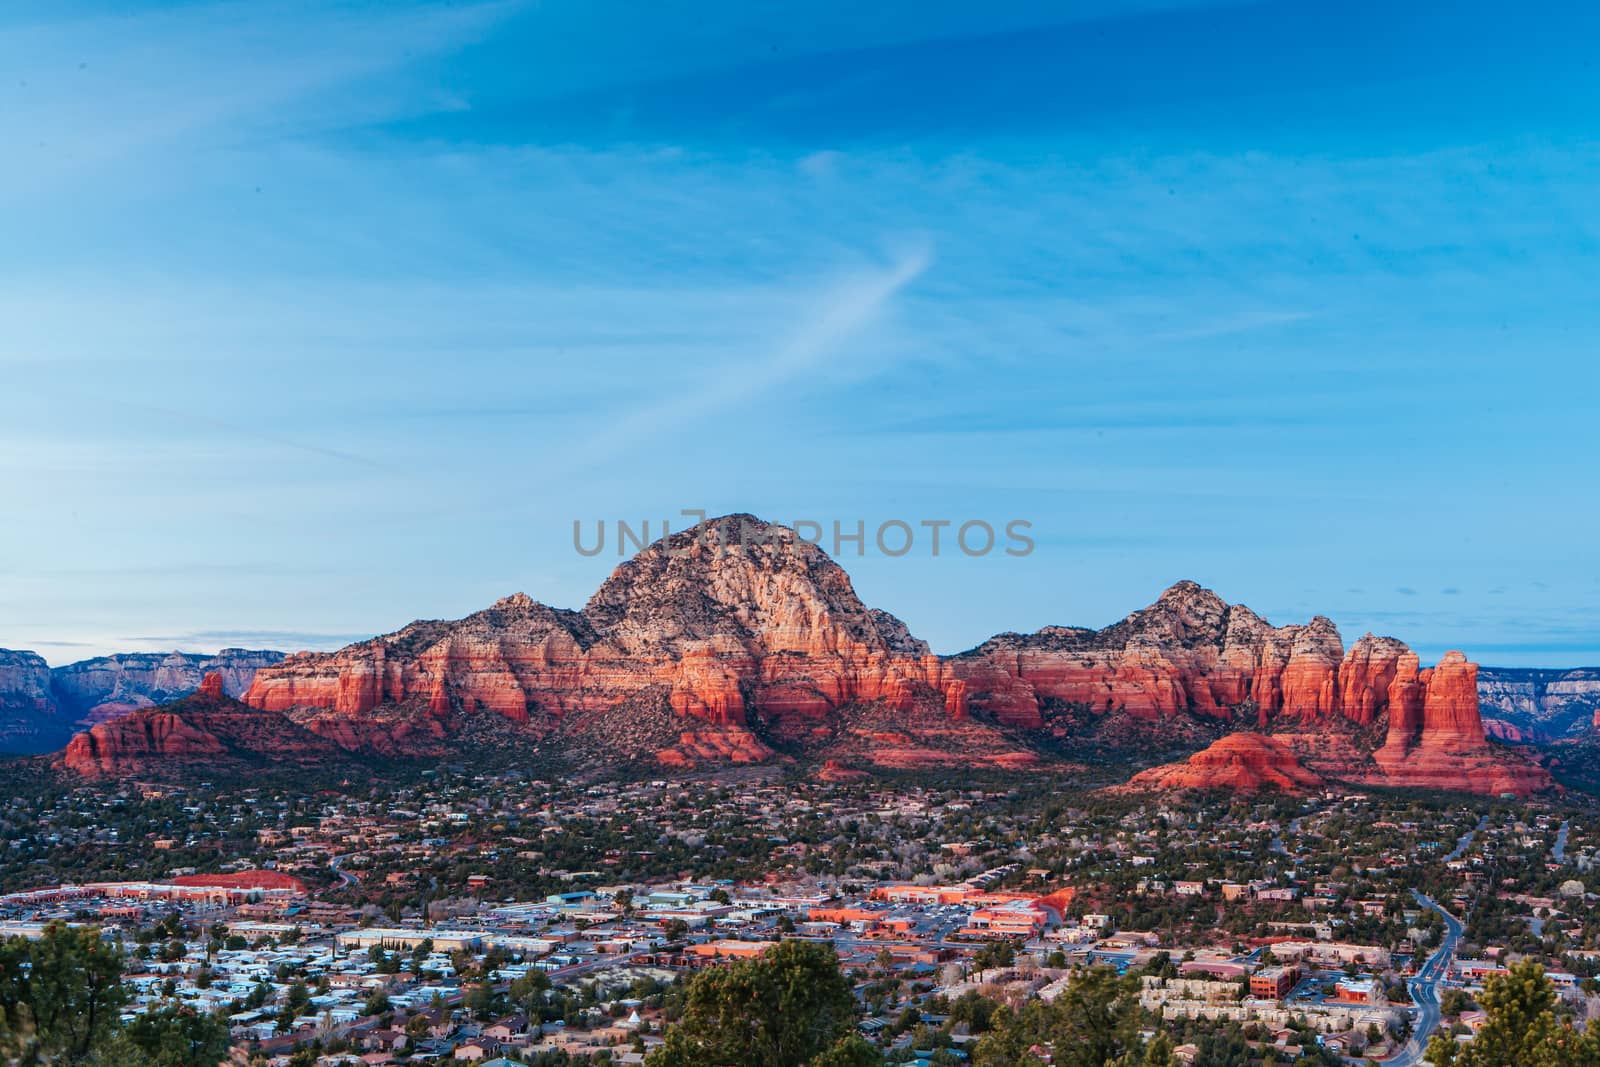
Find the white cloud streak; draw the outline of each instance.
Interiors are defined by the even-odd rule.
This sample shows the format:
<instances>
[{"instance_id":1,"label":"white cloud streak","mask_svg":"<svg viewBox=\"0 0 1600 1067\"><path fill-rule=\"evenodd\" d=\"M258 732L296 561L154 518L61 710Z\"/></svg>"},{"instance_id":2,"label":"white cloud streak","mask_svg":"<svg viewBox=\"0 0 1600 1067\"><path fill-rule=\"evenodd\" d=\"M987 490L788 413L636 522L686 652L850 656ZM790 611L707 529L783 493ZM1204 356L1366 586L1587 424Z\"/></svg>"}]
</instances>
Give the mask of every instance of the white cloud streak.
<instances>
[{"instance_id":1,"label":"white cloud streak","mask_svg":"<svg viewBox=\"0 0 1600 1067\"><path fill-rule=\"evenodd\" d=\"M767 354L733 365L721 365L704 375L700 382L660 402L641 409L606 427L592 447L585 449L585 469L643 446L652 439L683 430L799 381L823 368L842 353L851 338L873 321L904 288L925 272L933 261L932 248L925 244L904 252L891 266L871 274L854 276L830 287L802 321Z\"/></svg>"}]
</instances>

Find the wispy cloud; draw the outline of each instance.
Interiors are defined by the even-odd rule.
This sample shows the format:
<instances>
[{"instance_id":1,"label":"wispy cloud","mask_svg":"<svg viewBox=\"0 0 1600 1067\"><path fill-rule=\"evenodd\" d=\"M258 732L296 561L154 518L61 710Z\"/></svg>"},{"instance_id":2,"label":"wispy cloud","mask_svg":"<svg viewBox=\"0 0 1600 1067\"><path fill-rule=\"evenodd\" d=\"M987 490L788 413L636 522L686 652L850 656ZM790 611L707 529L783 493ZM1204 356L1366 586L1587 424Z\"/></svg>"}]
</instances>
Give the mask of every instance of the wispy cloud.
<instances>
[{"instance_id":1,"label":"wispy cloud","mask_svg":"<svg viewBox=\"0 0 1600 1067\"><path fill-rule=\"evenodd\" d=\"M768 350L754 352L731 363L703 369L679 391L602 427L580 453L584 469L634 451L653 439L714 420L719 415L769 395L781 388L803 387L805 378L818 374L831 361L838 358L851 338L873 321L899 292L927 270L933 261L932 248L923 243L901 254L890 266L872 272L856 274L830 284L805 307L802 318Z\"/></svg>"},{"instance_id":2,"label":"wispy cloud","mask_svg":"<svg viewBox=\"0 0 1600 1067\"><path fill-rule=\"evenodd\" d=\"M190 424L218 432L225 437L259 441L283 449L336 460L376 470L400 473L398 468L361 455L304 441L295 440L249 424L241 420L218 418L197 413L172 409L151 405L125 404L126 409L157 415L164 419Z\"/></svg>"},{"instance_id":3,"label":"wispy cloud","mask_svg":"<svg viewBox=\"0 0 1600 1067\"><path fill-rule=\"evenodd\" d=\"M11 640L95 641L249 627L316 640L474 607L518 584L554 603L579 603L594 584L563 543L572 515L718 504L788 516L888 505L943 515L989 507L1034 518L1042 550L1000 580L951 561L860 576L883 604L922 600L916 630L953 648L1027 621L1108 621L1175 577L1204 574L1248 602L1336 612L1317 589L1419 609L1397 632L1413 644L1478 618L1468 639L1517 641L1524 620L1582 619L1593 585L1596 348L1593 81L1557 71L1595 36L1478 6L1442 36L1420 16L1370 32L1379 4L1326 31L1357 44L1306 56L1296 5L1220 4L1216 17L1116 17L1175 5L1118 0L1009 6L818 4L800 24L764 4L712 5L703 18L621 0L465 4L182 3L81 19L39 0L0 6L0 140L10 149L0 179L0 372L10 404L0 435L0 606ZM925 248L872 256L874 239L926 232ZM1519 523L1557 500L1562 523Z\"/></svg>"},{"instance_id":4,"label":"wispy cloud","mask_svg":"<svg viewBox=\"0 0 1600 1067\"><path fill-rule=\"evenodd\" d=\"M0 135L18 153L0 176L0 197L45 189L69 175L98 171L133 156L205 133L216 146L295 129L286 105L316 97L318 123L381 118L408 99L394 92L329 101L326 92L476 39L518 5L508 2L469 3L459 6L337 8L290 0L263 3L232 1L87 17L43 19L9 27L0 36L0 69L5 69L11 106L0 107Z\"/></svg>"}]
</instances>

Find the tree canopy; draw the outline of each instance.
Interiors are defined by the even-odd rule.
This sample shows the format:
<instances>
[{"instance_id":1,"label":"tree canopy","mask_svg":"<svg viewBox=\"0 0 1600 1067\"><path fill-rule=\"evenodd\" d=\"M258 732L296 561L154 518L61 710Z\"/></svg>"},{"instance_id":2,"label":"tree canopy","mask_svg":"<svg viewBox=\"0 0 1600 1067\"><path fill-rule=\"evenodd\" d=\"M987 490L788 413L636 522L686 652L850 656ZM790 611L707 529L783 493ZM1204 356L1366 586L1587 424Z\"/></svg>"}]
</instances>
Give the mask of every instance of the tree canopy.
<instances>
[{"instance_id":1,"label":"tree canopy","mask_svg":"<svg viewBox=\"0 0 1600 1067\"><path fill-rule=\"evenodd\" d=\"M137 1017L126 1027L120 1027L120 1010L131 998L123 977L124 956L120 945L105 941L99 929L52 923L37 940L15 937L0 942L0 1063L7 1065L82 1064L97 1067L215 1067L228 1052L228 1031L220 1020L172 1005Z\"/></svg>"},{"instance_id":2,"label":"tree canopy","mask_svg":"<svg viewBox=\"0 0 1600 1067\"><path fill-rule=\"evenodd\" d=\"M1050 1002L1031 1000L1015 1011L1005 1007L996 1012L992 1021L993 1029L978 1042L973 1056L974 1067L1033 1067L1045 1061L1032 1050L1047 1050L1055 1067L1165 1067L1171 1060L1171 1043L1161 1036L1147 1046L1138 1035L1141 1015L1137 997L1138 979L1118 976L1107 967L1078 972L1058 998Z\"/></svg>"},{"instance_id":3,"label":"tree canopy","mask_svg":"<svg viewBox=\"0 0 1600 1067\"><path fill-rule=\"evenodd\" d=\"M1452 1037L1436 1036L1429 1043L1424 1059L1435 1067L1589 1067L1600 1063L1600 1033L1592 1026L1582 1033L1556 1017L1556 992L1540 964L1528 961L1512 964L1508 974L1487 978L1480 1002L1487 1019L1471 1042L1459 1045Z\"/></svg>"},{"instance_id":4,"label":"tree canopy","mask_svg":"<svg viewBox=\"0 0 1600 1067\"><path fill-rule=\"evenodd\" d=\"M666 1040L647 1060L648 1067L718 1067L759 1063L765 1067L876 1067L883 1061L874 1049L855 1034L856 1007L849 983L831 946L799 941L782 941L757 958L717 966L695 975L687 986L683 1016Z\"/></svg>"}]
</instances>

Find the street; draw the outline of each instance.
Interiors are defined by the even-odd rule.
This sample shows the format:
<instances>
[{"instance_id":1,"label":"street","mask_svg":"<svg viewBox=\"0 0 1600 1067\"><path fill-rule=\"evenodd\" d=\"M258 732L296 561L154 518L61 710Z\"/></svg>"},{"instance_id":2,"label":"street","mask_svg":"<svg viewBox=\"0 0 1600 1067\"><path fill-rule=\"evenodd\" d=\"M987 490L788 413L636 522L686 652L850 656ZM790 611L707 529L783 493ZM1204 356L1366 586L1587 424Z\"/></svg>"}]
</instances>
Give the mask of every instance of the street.
<instances>
[{"instance_id":1,"label":"street","mask_svg":"<svg viewBox=\"0 0 1600 1067\"><path fill-rule=\"evenodd\" d=\"M1439 1025L1440 1015L1438 984L1447 973L1463 931L1462 924L1435 901L1418 891L1412 891L1419 904L1437 911L1445 923L1446 933L1440 945L1414 977L1407 981L1407 986L1416 1008L1412 1038L1397 1054L1381 1062L1388 1067L1414 1067L1421 1062L1428 1040ZM1463 840L1462 850L1469 843L1470 833Z\"/></svg>"}]
</instances>

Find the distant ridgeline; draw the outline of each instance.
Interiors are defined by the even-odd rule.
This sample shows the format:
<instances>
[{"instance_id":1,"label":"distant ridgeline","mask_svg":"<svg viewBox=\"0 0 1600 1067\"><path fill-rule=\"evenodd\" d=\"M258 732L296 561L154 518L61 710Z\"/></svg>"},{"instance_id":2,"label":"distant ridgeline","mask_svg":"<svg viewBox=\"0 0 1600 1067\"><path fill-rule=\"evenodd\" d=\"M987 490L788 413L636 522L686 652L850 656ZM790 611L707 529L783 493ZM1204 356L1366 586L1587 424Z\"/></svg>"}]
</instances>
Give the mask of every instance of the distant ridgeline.
<instances>
[{"instance_id":1,"label":"distant ridgeline","mask_svg":"<svg viewBox=\"0 0 1600 1067\"><path fill-rule=\"evenodd\" d=\"M121 656L24 678L26 664L8 685L36 719L54 707L58 723L99 718L57 762L64 770L97 775L146 773L197 759L259 761L314 759L330 743L338 752L430 761L451 757L487 739L498 752L537 751L582 764L675 768L804 761L838 775L927 768L1067 772L1085 761L1120 767L1194 753L1234 732L1270 736L1271 743L1233 744L1158 782L1190 788L1308 788L1326 782L1526 794L1550 786L1549 776L1524 753L1493 742L1480 715L1479 685L1504 691L1506 671L1485 677L1458 651L1429 668L1400 640L1367 634L1348 647L1327 618L1279 627L1191 582L1174 584L1152 604L1101 630L1063 626L999 635L964 653L938 657L895 616L861 603L846 572L819 547L751 516L728 516L661 539L616 568L581 610L551 607L518 593L457 621L428 620L330 653L229 653L173 672L173 688L193 689L208 668L223 675L222 703L123 712L138 700L152 700L161 656L140 662L146 689L128 684ZM1565 681L1546 680L1531 701L1563 699Z\"/></svg>"}]
</instances>

